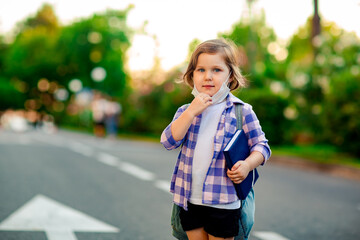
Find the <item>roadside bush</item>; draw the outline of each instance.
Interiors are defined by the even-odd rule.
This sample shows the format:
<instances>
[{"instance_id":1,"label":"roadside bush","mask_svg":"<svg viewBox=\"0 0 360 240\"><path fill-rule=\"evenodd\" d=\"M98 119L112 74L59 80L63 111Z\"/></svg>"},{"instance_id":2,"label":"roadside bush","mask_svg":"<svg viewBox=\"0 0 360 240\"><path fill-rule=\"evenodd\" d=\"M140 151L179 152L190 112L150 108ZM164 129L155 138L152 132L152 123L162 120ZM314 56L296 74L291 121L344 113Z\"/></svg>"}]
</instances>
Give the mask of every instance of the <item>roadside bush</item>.
<instances>
[{"instance_id":1,"label":"roadside bush","mask_svg":"<svg viewBox=\"0 0 360 240\"><path fill-rule=\"evenodd\" d=\"M288 104L288 101L284 98L269 91L264 89L245 89L247 90L240 91L236 94L240 99L252 105L255 112L270 144L278 145L287 142L287 132L290 126L290 121L284 117L284 111Z\"/></svg>"},{"instance_id":2,"label":"roadside bush","mask_svg":"<svg viewBox=\"0 0 360 240\"><path fill-rule=\"evenodd\" d=\"M24 95L20 92L11 84L9 79L3 78L0 77L0 110L5 110L9 108L16 109L20 109L24 107L23 103L25 99Z\"/></svg>"},{"instance_id":3,"label":"roadside bush","mask_svg":"<svg viewBox=\"0 0 360 240\"><path fill-rule=\"evenodd\" d=\"M360 77L355 77L350 73L347 74L343 74L331 80L329 93L325 96L324 111L324 117L326 125L326 138L331 143L339 147L342 151L346 151L360 157L360 143L359 139L360 133Z\"/></svg>"}]
</instances>

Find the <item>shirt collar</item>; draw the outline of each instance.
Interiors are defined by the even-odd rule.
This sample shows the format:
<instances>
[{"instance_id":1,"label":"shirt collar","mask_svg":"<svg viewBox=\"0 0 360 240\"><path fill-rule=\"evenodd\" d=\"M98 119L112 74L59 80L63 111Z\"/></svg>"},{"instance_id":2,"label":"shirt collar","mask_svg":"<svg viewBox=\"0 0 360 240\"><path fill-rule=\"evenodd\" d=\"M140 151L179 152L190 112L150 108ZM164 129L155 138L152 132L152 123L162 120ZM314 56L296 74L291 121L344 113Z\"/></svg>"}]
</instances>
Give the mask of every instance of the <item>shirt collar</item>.
<instances>
[{"instance_id":1,"label":"shirt collar","mask_svg":"<svg viewBox=\"0 0 360 240\"><path fill-rule=\"evenodd\" d=\"M235 103L238 103L244 105L244 102L243 101L236 97L231 93L230 92L226 98L226 108L232 107Z\"/></svg>"}]
</instances>

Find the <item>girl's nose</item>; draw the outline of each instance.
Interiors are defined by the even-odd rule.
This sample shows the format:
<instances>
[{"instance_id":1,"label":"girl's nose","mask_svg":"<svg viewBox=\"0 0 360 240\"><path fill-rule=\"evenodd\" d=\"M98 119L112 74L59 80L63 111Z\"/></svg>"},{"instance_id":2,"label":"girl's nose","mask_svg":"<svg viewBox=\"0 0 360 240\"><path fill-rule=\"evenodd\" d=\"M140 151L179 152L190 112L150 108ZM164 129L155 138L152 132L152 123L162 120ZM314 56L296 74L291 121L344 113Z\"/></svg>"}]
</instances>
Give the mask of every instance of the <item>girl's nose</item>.
<instances>
[{"instance_id":1,"label":"girl's nose","mask_svg":"<svg viewBox=\"0 0 360 240\"><path fill-rule=\"evenodd\" d=\"M208 80L212 80L212 72L210 71L206 71L205 74L205 79Z\"/></svg>"}]
</instances>

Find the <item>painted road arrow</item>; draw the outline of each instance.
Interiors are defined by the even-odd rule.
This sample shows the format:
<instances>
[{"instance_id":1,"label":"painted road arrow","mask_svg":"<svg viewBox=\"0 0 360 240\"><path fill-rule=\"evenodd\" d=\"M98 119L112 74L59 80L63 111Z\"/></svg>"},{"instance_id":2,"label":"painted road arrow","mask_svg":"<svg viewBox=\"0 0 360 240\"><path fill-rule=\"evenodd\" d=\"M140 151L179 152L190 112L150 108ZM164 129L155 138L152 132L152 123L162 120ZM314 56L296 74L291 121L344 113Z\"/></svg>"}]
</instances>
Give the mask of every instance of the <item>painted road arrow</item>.
<instances>
[{"instance_id":1,"label":"painted road arrow","mask_svg":"<svg viewBox=\"0 0 360 240\"><path fill-rule=\"evenodd\" d=\"M77 240L74 231L81 232L119 232L119 229L110 225L93 218L81 212L41 195L37 195L27 203L12 214L0 224L0 230L13 231L45 231L47 236L48 240Z\"/></svg>"}]
</instances>

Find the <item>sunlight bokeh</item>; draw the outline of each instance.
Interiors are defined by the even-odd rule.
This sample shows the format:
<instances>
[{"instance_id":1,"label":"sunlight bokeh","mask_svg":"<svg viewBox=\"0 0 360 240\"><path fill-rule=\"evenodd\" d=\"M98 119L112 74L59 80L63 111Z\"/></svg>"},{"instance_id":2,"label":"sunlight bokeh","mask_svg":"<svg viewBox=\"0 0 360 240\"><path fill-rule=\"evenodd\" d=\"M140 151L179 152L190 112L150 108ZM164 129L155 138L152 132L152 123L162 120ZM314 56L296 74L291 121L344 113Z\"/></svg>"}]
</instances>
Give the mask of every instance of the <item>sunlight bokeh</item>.
<instances>
[{"instance_id":1,"label":"sunlight bokeh","mask_svg":"<svg viewBox=\"0 0 360 240\"><path fill-rule=\"evenodd\" d=\"M131 4L135 7L130 10L127 22L129 26L139 30L147 22L144 29L150 36L156 36L156 40L149 37L144 37L141 33L133 39L129 57L129 68L135 70L147 69L152 67L155 53L160 60L162 68L167 70L183 62L187 55L189 43L196 38L202 41L212 38L216 38L218 33L229 31L232 25L248 13L246 0L226 0L220 1L216 0L180 1L158 0L151 1L133 0L127 0L121 1L109 0L86 2L86 8L83 2L68 0L30 0L26 1L14 0L9 2L1 1L0 6L0 33L9 32L17 22L35 13L45 2L52 4L61 22L67 24L83 17L87 17L96 12L102 12L108 9L124 9ZM306 20L313 13L313 0L298 0L294 1L282 0L256 0L252 7L252 13L264 11L266 15L266 21L275 31L279 38L286 39L294 33ZM322 18L336 23L347 31L356 31L360 36L360 28L358 24L359 20L360 1L356 0L338 1L323 1L319 0L319 8ZM98 40L96 34L90 36L92 40ZM280 60L285 56L284 52L279 56Z\"/></svg>"}]
</instances>

